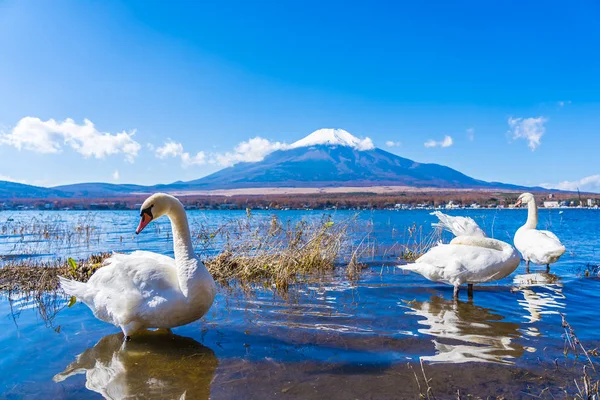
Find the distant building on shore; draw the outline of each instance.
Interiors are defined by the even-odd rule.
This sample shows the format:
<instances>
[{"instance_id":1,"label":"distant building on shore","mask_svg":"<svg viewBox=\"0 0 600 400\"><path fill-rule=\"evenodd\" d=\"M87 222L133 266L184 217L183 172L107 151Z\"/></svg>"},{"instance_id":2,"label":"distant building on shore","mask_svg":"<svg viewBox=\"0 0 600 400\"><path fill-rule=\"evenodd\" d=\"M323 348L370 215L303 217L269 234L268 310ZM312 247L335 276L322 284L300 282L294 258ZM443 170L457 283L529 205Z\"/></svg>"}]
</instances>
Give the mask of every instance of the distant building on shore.
<instances>
[{"instance_id":1,"label":"distant building on shore","mask_svg":"<svg viewBox=\"0 0 600 400\"><path fill-rule=\"evenodd\" d=\"M557 201L544 201L543 204L544 208L558 208L559 206L559 202Z\"/></svg>"}]
</instances>

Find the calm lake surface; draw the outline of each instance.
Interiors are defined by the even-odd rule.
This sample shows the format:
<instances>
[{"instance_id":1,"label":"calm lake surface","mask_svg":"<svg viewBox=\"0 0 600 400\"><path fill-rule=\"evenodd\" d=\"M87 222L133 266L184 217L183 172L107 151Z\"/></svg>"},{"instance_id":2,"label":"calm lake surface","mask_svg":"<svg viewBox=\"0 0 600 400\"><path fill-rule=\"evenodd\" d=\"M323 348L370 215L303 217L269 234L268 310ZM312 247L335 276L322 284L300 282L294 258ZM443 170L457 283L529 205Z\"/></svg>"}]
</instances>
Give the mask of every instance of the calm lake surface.
<instances>
[{"instance_id":1,"label":"calm lake surface","mask_svg":"<svg viewBox=\"0 0 600 400\"><path fill-rule=\"evenodd\" d=\"M534 398L547 386L557 387L543 394L541 398L569 382L581 371L584 363L564 354L565 338L560 313L564 314L583 344L590 349L598 346L598 310L600 306L600 283L597 277L584 277L586 268L600 264L600 210L575 209L571 210L540 210L540 229L551 229L564 243L568 250L547 275L543 266L534 266L528 275L523 264L507 279L475 287L474 301L467 301L465 289L459 302L452 301L452 287L427 281L422 276L397 269L393 254L373 259L356 282L348 279L342 271L315 283L293 285L286 300L266 288L247 295L221 289L210 311L202 320L173 330L173 335L154 333L124 344L118 328L95 319L89 309L81 303L61 310L50 322L43 319L32 301L0 299L0 398L183 398L342 398L420 398L415 372L425 388L420 360L437 398L456 398L456 393L511 398ZM137 237L134 233L140 215L132 211L77 212L73 211L23 212L0 212L0 254L16 258L34 257L42 261L68 257L84 258L93 253L142 249L173 255L168 220L163 219ZM367 231L383 247L410 241L407 229L415 224L427 235L435 218L426 210L406 211L361 211L357 221L366 231L355 232L357 240ZM524 223L527 214L524 210L452 210L447 214L472 216L490 236L512 243L514 232ZM229 220L247 218L244 211L188 211L192 228L201 223L216 227ZM44 235L15 232L14 227L33 223L54 228L95 227L72 237L51 240L52 231ZM319 220L326 211L253 211L253 218L268 220L275 213L282 221ZM335 221L349 218L357 212L330 212ZM219 251L218 244L198 251L213 254Z\"/></svg>"}]
</instances>

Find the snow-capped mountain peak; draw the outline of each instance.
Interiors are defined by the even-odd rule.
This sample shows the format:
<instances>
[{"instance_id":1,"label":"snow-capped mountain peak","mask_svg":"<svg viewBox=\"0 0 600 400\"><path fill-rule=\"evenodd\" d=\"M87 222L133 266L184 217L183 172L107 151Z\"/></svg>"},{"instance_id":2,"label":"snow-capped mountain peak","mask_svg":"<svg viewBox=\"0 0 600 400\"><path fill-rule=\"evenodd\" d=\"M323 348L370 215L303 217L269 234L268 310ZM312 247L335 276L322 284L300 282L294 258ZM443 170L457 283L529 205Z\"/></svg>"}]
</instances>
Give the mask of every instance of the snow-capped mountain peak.
<instances>
[{"instance_id":1,"label":"snow-capped mountain peak","mask_svg":"<svg viewBox=\"0 0 600 400\"><path fill-rule=\"evenodd\" d=\"M348 132L342 129L320 129L315 131L304 138L293 143L288 147L291 148L308 147L316 145L335 145L352 147L358 150L372 150L375 146L370 138L360 139L354 136Z\"/></svg>"}]
</instances>

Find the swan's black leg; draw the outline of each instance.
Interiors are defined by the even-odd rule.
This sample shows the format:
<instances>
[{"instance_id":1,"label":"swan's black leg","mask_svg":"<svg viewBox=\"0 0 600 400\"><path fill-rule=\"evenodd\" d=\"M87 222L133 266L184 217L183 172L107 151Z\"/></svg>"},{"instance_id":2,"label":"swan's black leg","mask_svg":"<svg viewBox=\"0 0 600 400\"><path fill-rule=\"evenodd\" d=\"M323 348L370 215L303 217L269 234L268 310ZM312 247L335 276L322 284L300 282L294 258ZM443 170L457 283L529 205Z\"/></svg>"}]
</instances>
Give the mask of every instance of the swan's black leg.
<instances>
[{"instance_id":1,"label":"swan's black leg","mask_svg":"<svg viewBox=\"0 0 600 400\"><path fill-rule=\"evenodd\" d=\"M530 271L529 267L530 263L530 261L528 260L526 260L526 273L529 273Z\"/></svg>"},{"instance_id":2,"label":"swan's black leg","mask_svg":"<svg viewBox=\"0 0 600 400\"><path fill-rule=\"evenodd\" d=\"M546 272L549 273L550 271L550 266L548 263L546 266Z\"/></svg>"},{"instance_id":3,"label":"swan's black leg","mask_svg":"<svg viewBox=\"0 0 600 400\"><path fill-rule=\"evenodd\" d=\"M473 297L473 284L468 284L468 297L471 298Z\"/></svg>"}]
</instances>

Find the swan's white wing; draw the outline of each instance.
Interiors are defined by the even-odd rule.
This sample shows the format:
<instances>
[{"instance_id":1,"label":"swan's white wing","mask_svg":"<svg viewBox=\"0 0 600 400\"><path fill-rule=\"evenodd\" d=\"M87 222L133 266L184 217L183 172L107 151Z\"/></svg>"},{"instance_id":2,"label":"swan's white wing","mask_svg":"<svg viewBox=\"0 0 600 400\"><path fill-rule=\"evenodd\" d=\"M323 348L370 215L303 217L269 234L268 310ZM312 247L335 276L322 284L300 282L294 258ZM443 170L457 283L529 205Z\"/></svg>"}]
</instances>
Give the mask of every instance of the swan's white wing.
<instances>
[{"instance_id":1,"label":"swan's white wing","mask_svg":"<svg viewBox=\"0 0 600 400\"><path fill-rule=\"evenodd\" d=\"M177 297L179 293L179 283L175 266L175 261L171 258L151 252L138 251L130 254L115 254L106 260L106 266L100 269L91 277L86 286L92 295L91 304L88 304L98 318L116 325L124 325L135 319L142 319L149 306L168 301L170 297Z\"/></svg>"},{"instance_id":2,"label":"swan's white wing","mask_svg":"<svg viewBox=\"0 0 600 400\"><path fill-rule=\"evenodd\" d=\"M554 233L547 231L541 231L534 229L527 229L523 230L519 230L515 236L515 245L522 254L524 258L538 264L549 264L557 261L560 256L565 253L565 248Z\"/></svg>"},{"instance_id":3,"label":"swan's white wing","mask_svg":"<svg viewBox=\"0 0 600 400\"><path fill-rule=\"evenodd\" d=\"M445 282L454 285L459 285L465 283L476 283L492 281L503 278L513 272L519 264L519 257L515 250L510 248L507 244L493 239L466 237L462 237L455 243L437 245L414 262L402 268L417 272L429 279L435 281ZM498 242L497 246L508 246L504 251L491 247L481 247L477 242Z\"/></svg>"},{"instance_id":4,"label":"swan's white wing","mask_svg":"<svg viewBox=\"0 0 600 400\"><path fill-rule=\"evenodd\" d=\"M456 281L460 281L467 271L465 267L456 256L455 250L455 246L447 244L438 244L415 261L415 263L401 266L401 268L414 271L433 281L449 283L454 285Z\"/></svg>"},{"instance_id":5,"label":"swan's white wing","mask_svg":"<svg viewBox=\"0 0 600 400\"><path fill-rule=\"evenodd\" d=\"M555 234L550 231L544 230L538 230L538 232L546 236L550 239L554 240L560 244L560 240L559 239Z\"/></svg>"},{"instance_id":6,"label":"swan's white wing","mask_svg":"<svg viewBox=\"0 0 600 400\"><path fill-rule=\"evenodd\" d=\"M440 223L433 223L432 226L436 227L440 227L450 232L456 236L465 236L486 237L485 233L472 218L459 216L449 216L439 211L435 211L430 214L435 216L439 219Z\"/></svg>"}]
</instances>

